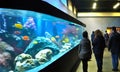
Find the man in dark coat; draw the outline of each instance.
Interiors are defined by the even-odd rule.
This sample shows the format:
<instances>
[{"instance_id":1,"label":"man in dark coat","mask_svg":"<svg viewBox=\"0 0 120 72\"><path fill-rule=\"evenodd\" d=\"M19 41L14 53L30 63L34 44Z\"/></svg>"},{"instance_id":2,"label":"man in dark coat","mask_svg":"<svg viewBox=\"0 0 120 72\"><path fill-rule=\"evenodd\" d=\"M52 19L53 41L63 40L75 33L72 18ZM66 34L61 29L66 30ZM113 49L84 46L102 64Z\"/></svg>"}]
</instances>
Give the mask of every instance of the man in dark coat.
<instances>
[{"instance_id":1,"label":"man in dark coat","mask_svg":"<svg viewBox=\"0 0 120 72\"><path fill-rule=\"evenodd\" d=\"M112 27L112 32L110 36L108 47L108 50L111 51L112 61L113 69L111 70L115 71L118 71L119 58L120 48L120 34L116 31L116 27Z\"/></svg>"}]
</instances>

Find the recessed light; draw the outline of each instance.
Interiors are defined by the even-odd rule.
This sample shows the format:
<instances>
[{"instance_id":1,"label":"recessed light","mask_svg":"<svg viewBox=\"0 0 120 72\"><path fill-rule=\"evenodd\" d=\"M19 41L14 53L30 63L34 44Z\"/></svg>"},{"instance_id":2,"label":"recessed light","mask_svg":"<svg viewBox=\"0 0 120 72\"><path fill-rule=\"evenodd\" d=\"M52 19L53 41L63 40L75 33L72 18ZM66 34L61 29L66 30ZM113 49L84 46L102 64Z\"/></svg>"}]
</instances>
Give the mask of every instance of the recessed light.
<instances>
[{"instance_id":1,"label":"recessed light","mask_svg":"<svg viewBox=\"0 0 120 72\"><path fill-rule=\"evenodd\" d=\"M97 3L95 2L94 1L93 6L93 7L91 8L96 9Z\"/></svg>"},{"instance_id":2,"label":"recessed light","mask_svg":"<svg viewBox=\"0 0 120 72\"><path fill-rule=\"evenodd\" d=\"M113 9L116 9L120 4L119 2L117 3L113 6Z\"/></svg>"}]
</instances>

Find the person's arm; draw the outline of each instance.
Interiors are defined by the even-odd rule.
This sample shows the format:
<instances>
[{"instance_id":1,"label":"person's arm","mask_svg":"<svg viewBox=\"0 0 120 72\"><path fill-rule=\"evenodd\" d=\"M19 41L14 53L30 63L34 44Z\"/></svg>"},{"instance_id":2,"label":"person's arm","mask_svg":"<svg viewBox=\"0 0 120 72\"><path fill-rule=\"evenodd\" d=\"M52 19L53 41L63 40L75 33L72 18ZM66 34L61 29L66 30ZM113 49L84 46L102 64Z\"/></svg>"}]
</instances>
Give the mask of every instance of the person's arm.
<instances>
[{"instance_id":1,"label":"person's arm","mask_svg":"<svg viewBox=\"0 0 120 72\"><path fill-rule=\"evenodd\" d=\"M97 42L97 38L94 38L93 43L92 41L93 48L95 46Z\"/></svg>"},{"instance_id":2,"label":"person's arm","mask_svg":"<svg viewBox=\"0 0 120 72\"><path fill-rule=\"evenodd\" d=\"M108 51L110 51L111 50L112 38L111 36L108 41Z\"/></svg>"},{"instance_id":3,"label":"person's arm","mask_svg":"<svg viewBox=\"0 0 120 72\"><path fill-rule=\"evenodd\" d=\"M78 47L78 55L80 53L81 49L81 42Z\"/></svg>"}]
</instances>

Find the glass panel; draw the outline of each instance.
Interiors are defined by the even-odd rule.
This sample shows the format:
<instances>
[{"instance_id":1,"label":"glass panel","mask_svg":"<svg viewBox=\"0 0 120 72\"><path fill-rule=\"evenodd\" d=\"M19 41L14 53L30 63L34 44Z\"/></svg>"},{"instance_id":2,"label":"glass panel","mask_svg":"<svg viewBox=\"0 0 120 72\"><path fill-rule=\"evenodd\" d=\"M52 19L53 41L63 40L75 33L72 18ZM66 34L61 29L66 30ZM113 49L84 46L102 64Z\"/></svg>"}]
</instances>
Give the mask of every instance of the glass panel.
<instances>
[{"instance_id":1,"label":"glass panel","mask_svg":"<svg viewBox=\"0 0 120 72\"><path fill-rule=\"evenodd\" d=\"M79 44L82 36L81 35L84 29L85 28L77 24L52 16L45 14L32 11L23 10L9 9L1 8L0 11L0 70L3 72L13 71L16 72L22 71L22 72L26 71L30 72L34 71L38 71L44 68L53 62L58 59L72 49L77 45Z\"/></svg>"}]
</instances>

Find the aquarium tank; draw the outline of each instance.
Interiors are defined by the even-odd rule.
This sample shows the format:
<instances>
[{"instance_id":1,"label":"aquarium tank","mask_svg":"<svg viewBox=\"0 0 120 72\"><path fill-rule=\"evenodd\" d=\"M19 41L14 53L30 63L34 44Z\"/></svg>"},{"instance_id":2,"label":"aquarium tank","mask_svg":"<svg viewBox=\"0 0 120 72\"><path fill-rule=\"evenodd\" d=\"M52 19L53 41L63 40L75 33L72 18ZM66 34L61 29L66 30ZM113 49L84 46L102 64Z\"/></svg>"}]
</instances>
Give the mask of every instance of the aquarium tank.
<instances>
[{"instance_id":1,"label":"aquarium tank","mask_svg":"<svg viewBox=\"0 0 120 72\"><path fill-rule=\"evenodd\" d=\"M33 11L25 10L10 9L4 8L0 8L0 72L10 72L8 71L17 72L35 72L39 71L55 61L61 57L72 49L79 44L82 37L82 32L84 31L84 27L80 25L63 19L59 18L46 14Z\"/></svg>"}]
</instances>

